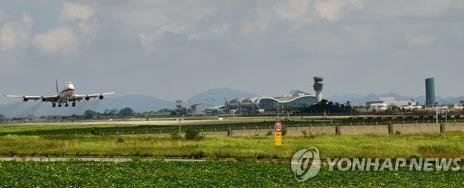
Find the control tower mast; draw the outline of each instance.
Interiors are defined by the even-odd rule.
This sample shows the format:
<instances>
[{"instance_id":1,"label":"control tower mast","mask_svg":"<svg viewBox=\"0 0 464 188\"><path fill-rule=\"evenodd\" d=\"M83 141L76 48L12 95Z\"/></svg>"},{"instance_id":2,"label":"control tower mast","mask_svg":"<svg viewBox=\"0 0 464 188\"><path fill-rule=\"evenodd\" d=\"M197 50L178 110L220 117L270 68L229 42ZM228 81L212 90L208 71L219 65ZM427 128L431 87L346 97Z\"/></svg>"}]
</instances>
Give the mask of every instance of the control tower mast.
<instances>
[{"instance_id":1,"label":"control tower mast","mask_svg":"<svg viewBox=\"0 0 464 188\"><path fill-rule=\"evenodd\" d=\"M320 102L322 99L323 82L323 78L321 77L314 77L314 81L313 88L314 89L317 101L318 102Z\"/></svg>"}]
</instances>

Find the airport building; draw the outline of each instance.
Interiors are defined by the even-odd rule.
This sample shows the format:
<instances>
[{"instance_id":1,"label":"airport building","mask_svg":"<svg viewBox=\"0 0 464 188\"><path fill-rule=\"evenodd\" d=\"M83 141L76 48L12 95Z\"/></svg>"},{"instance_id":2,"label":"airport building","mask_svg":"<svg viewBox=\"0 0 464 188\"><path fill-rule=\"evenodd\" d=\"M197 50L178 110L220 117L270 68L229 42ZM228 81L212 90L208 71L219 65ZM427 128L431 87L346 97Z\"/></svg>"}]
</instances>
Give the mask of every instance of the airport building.
<instances>
[{"instance_id":1,"label":"airport building","mask_svg":"<svg viewBox=\"0 0 464 188\"><path fill-rule=\"evenodd\" d=\"M411 100L401 101L397 101L395 98L391 97L383 97L379 99L381 100L375 101L370 101L366 102L366 106L368 107L370 111L384 111L389 109L390 108L396 107L402 109L408 110L417 109L422 109L422 106L416 101L412 99Z\"/></svg>"},{"instance_id":2,"label":"airport building","mask_svg":"<svg viewBox=\"0 0 464 188\"><path fill-rule=\"evenodd\" d=\"M206 114L206 110L210 107L210 105L206 103L198 103L200 104L195 104L190 107L190 111L191 115L204 115Z\"/></svg>"},{"instance_id":3,"label":"airport building","mask_svg":"<svg viewBox=\"0 0 464 188\"><path fill-rule=\"evenodd\" d=\"M234 99L230 101L226 102L225 107L226 111L230 113L251 114L264 113L287 112L292 112L300 110L311 106L321 101L322 99L322 91L323 85L322 81L323 81L322 77L315 77L313 87L315 91L316 95L312 95L306 92L299 90L292 90L287 94L283 96L277 97L255 97Z\"/></svg>"}]
</instances>

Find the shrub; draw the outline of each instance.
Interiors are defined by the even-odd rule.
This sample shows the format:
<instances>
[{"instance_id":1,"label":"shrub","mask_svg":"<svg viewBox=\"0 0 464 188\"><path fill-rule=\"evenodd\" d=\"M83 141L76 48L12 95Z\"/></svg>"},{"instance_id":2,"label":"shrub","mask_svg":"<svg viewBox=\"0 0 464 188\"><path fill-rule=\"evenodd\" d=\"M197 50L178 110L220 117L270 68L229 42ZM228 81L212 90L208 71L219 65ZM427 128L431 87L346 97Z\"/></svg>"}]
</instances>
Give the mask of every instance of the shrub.
<instances>
[{"instance_id":1,"label":"shrub","mask_svg":"<svg viewBox=\"0 0 464 188\"><path fill-rule=\"evenodd\" d=\"M188 140L196 140L201 139L200 132L198 129L190 128L188 129L186 129L185 134L185 139Z\"/></svg>"},{"instance_id":2,"label":"shrub","mask_svg":"<svg viewBox=\"0 0 464 188\"><path fill-rule=\"evenodd\" d=\"M286 127L285 126L282 130L282 135L285 136L286 135L288 131Z\"/></svg>"},{"instance_id":3,"label":"shrub","mask_svg":"<svg viewBox=\"0 0 464 188\"><path fill-rule=\"evenodd\" d=\"M181 134L180 136L179 132L175 131L176 132L171 132L171 138L176 140L181 139Z\"/></svg>"},{"instance_id":4,"label":"shrub","mask_svg":"<svg viewBox=\"0 0 464 188\"><path fill-rule=\"evenodd\" d=\"M118 137L117 139L117 143L124 143L124 139L122 137Z\"/></svg>"},{"instance_id":5,"label":"shrub","mask_svg":"<svg viewBox=\"0 0 464 188\"><path fill-rule=\"evenodd\" d=\"M205 153L202 151L197 151L193 152L191 156L192 158L199 159L205 157Z\"/></svg>"},{"instance_id":6,"label":"shrub","mask_svg":"<svg viewBox=\"0 0 464 188\"><path fill-rule=\"evenodd\" d=\"M92 127L90 131L90 134L95 135L103 135L103 133L99 130L93 127Z\"/></svg>"},{"instance_id":7,"label":"shrub","mask_svg":"<svg viewBox=\"0 0 464 188\"><path fill-rule=\"evenodd\" d=\"M273 130L272 132L271 130L267 132L266 135L267 136L271 136L273 134Z\"/></svg>"},{"instance_id":8,"label":"shrub","mask_svg":"<svg viewBox=\"0 0 464 188\"><path fill-rule=\"evenodd\" d=\"M302 131L303 136L306 136L307 135L307 131L305 130Z\"/></svg>"}]
</instances>

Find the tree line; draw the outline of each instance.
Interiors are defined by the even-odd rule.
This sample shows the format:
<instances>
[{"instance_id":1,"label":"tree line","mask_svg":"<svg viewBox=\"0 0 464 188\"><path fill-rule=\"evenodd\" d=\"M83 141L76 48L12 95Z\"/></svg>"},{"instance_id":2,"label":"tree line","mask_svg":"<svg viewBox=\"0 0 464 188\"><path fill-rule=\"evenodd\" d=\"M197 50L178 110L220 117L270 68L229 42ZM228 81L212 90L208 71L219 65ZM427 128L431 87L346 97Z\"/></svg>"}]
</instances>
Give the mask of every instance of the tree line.
<instances>
[{"instance_id":1,"label":"tree line","mask_svg":"<svg viewBox=\"0 0 464 188\"><path fill-rule=\"evenodd\" d=\"M326 113L333 114L350 114L353 112L353 108L350 101L347 101L347 102L343 104L336 102L329 101L325 99L324 99L319 102L320 103L315 104L303 109L302 111L303 113L316 114L328 114Z\"/></svg>"}]
</instances>

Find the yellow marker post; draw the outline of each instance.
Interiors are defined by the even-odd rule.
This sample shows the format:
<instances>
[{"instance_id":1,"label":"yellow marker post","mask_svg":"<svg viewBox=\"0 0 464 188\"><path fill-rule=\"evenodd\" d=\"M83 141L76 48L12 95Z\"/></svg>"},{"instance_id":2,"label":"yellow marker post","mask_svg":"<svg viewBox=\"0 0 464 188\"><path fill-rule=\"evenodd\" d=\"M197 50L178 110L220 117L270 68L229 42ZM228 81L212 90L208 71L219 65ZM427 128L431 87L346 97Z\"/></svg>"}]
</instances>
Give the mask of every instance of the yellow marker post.
<instances>
[{"instance_id":1,"label":"yellow marker post","mask_svg":"<svg viewBox=\"0 0 464 188\"><path fill-rule=\"evenodd\" d=\"M275 141L274 139L275 146L279 146L282 145L282 132L275 132Z\"/></svg>"},{"instance_id":2,"label":"yellow marker post","mask_svg":"<svg viewBox=\"0 0 464 188\"><path fill-rule=\"evenodd\" d=\"M276 147L282 145L282 137L283 123L281 121L277 121L275 124L274 129L274 139L275 137L274 142Z\"/></svg>"}]
</instances>

